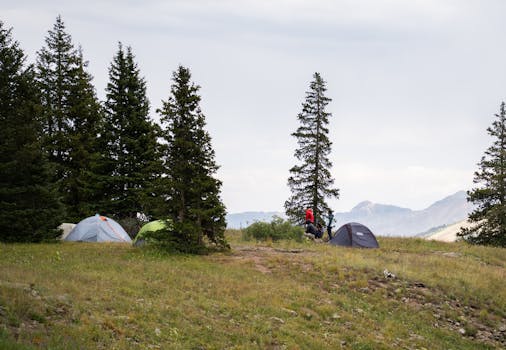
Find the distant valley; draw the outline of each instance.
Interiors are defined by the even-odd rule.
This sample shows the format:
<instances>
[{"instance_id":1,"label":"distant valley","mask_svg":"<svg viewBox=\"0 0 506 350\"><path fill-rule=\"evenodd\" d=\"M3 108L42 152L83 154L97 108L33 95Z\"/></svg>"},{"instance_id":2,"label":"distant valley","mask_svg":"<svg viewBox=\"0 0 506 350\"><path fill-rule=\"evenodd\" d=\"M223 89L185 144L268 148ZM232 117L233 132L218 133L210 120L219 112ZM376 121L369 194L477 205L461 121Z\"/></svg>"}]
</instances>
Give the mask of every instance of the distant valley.
<instances>
[{"instance_id":1,"label":"distant valley","mask_svg":"<svg viewBox=\"0 0 506 350\"><path fill-rule=\"evenodd\" d=\"M465 191L460 191L434 203L427 208L422 210L413 210L392 205L378 204L367 201L362 202L355 206L351 211L342 213L335 213L335 219L334 230L348 222L359 222L369 227L377 236L414 236L431 230L435 228L453 224L460 221L465 220L473 208L472 204L467 201L467 197ZM275 215L285 218L284 213L276 212L246 212L227 215L228 228L244 228L256 221L270 222Z\"/></svg>"}]
</instances>

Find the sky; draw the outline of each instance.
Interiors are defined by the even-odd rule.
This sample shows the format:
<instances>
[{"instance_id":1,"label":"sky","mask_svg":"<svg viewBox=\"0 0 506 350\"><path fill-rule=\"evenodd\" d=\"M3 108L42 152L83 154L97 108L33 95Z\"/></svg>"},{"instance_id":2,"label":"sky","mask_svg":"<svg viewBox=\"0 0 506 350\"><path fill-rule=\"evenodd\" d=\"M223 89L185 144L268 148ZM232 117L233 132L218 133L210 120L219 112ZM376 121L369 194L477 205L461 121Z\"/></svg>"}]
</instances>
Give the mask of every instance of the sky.
<instances>
[{"instance_id":1,"label":"sky","mask_svg":"<svg viewBox=\"0 0 506 350\"><path fill-rule=\"evenodd\" d=\"M477 164L493 140L486 132L506 95L506 20L506 0L145 0L80 1L0 0L0 20L13 29L13 35L28 56L28 62L36 62L36 52L45 46L45 38L60 13L75 46L81 46L98 95L102 100L108 79L108 69L120 42L132 48L142 76L146 79L152 119L159 120L156 111L168 97L173 72L180 65L190 68L194 82L201 86L202 108L220 169L216 176L223 181L222 198L230 213L249 211L283 211L283 204L290 194L287 184L290 169L298 161L293 157L297 142L291 135L298 126L297 117L314 73L318 71L327 83L327 96L333 100L329 105L332 173L341 198L328 201L335 211L347 211L363 200L422 210L434 202L458 191L472 189Z\"/></svg>"}]
</instances>

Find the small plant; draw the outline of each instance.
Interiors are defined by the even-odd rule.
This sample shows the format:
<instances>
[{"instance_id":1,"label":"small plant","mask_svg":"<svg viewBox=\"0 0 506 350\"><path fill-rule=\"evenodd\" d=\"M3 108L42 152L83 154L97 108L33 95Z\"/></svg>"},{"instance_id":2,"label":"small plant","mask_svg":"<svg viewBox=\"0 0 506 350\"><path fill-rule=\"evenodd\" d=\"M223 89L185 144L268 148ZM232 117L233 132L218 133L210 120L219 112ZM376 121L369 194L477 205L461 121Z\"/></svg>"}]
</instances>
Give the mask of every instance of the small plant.
<instances>
[{"instance_id":1,"label":"small plant","mask_svg":"<svg viewBox=\"0 0 506 350\"><path fill-rule=\"evenodd\" d=\"M473 325L469 323L468 323L464 325L465 335L472 337L474 337L476 336L478 331L476 327Z\"/></svg>"},{"instance_id":2,"label":"small plant","mask_svg":"<svg viewBox=\"0 0 506 350\"><path fill-rule=\"evenodd\" d=\"M7 317L7 324L12 327L19 327L21 323L20 319L18 318L16 314L12 313L9 313Z\"/></svg>"},{"instance_id":3,"label":"small plant","mask_svg":"<svg viewBox=\"0 0 506 350\"><path fill-rule=\"evenodd\" d=\"M40 323L45 323L46 321L45 317L42 315L34 311L29 314L29 319L36 321Z\"/></svg>"},{"instance_id":4,"label":"small plant","mask_svg":"<svg viewBox=\"0 0 506 350\"><path fill-rule=\"evenodd\" d=\"M59 262L62 261L62 257L60 251L56 251L54 259L55 262Z\"/></svg>"},{"instance_id":5,"label":"small plant","mask_svg":"<svg viewBox=\"0 0 506 350\"><path fill-rule=\"evenodd\" d=\"M483 322L488 320L490 316L489 312L485 309L481 309L483 310L480 310L479 315L480 320L483 321Z\"/></svg>"},{"instance_id":6,"label":"small plant","mask_svg":"<svg viewBox=\"0 0 506 350\"><path fill-rule=\"evenodd\" d=\"M256 222L249 226L243 230L243 240L249 240L266 241L268 240L277 241L285 239L286 240L295 240L299 242L302 241L303 233L303 228L299 226L295 226L279 217L275 216L271 223L261 222Z\"/></svg>"}]
</instances>

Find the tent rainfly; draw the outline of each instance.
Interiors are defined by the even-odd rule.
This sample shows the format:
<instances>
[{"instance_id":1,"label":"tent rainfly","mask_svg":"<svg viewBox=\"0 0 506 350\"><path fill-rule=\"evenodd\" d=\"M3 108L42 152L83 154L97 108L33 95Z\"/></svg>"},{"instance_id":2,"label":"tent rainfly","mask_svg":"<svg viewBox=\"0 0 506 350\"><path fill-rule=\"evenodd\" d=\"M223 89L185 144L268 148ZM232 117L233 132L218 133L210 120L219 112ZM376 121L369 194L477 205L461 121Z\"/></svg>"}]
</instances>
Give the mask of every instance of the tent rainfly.
<instances>
[{"instance_id":1,"label":"tent rainfly","mask_svg":"<svg viewBox=\"0 0 506 350\"><path fill-rule=\"evenodd\" d=\"M65 239L65 241L101 242L131 242L130 238L124 229L115 221L107 217L96 214L95 216L89 217L79 222L76 226Z\"/></svg>"},{"instance_id":2,"label":"tent rainfly","mask_svg":"<svg viewBox=\"0 0 506 350\"><path fill-rule=\"evenodd\" d=\"M334 236L329 242L330 244L335 245L352 247L369 248L379 248L379 245L374 235L369 228L359 223L355 223L351 222L344 225L339 228Z\"/></svg>"},{"instance_id":3,"label":"tent rainfly","mask_svg":"<svg viewBox=\"0 0 506 350\"><path fill-rule=\"evenodd\" d=\"M141 246L145 244L146 240L150 240L149 234L166 228L170 229L172 226L172 222L169 218L165 220L158 220L150 222L146 224L141 228L133 241L134 246Z\"/></svg>"}]
</instances>

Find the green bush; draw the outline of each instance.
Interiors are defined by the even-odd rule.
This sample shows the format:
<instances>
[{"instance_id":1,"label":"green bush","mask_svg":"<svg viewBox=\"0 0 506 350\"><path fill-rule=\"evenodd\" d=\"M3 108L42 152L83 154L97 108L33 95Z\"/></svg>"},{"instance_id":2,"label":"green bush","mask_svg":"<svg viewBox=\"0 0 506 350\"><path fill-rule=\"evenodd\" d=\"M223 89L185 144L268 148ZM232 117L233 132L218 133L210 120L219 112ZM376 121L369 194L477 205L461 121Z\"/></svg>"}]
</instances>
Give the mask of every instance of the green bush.
<instances>
[{"instance_id":1,"label":"green bush","mask_svg":"<svg viewBox=\"0 0 506 350\"><path fill-rule=\"evenodd\" d=\"M190 223L182 223L178 222L174 223L170 218L159 220L161 224L155 225L154 230L141 231L134 240L134 245L142 246L147 244L161 249L168 252L192 254L206 254L210 252L230 250L230 247L225 239L221 239L220 235L211 236L209 232L201 233L198 226Z\"/></svg>"},{"instance_id":2,"label":"green bush","mask_svg":"<svg viewBox=\"0 0 506 350\"><path fill-rule=\"evenodd\" d=\"M304 230L301 226L295 226L279 217L275 216L271 223L261 222L255 222L243 230L243 240L251 240L264 241L270 239L274 241L283 240L292 240L301 241L303 236Z\"/></svg>"}]
</instances>

